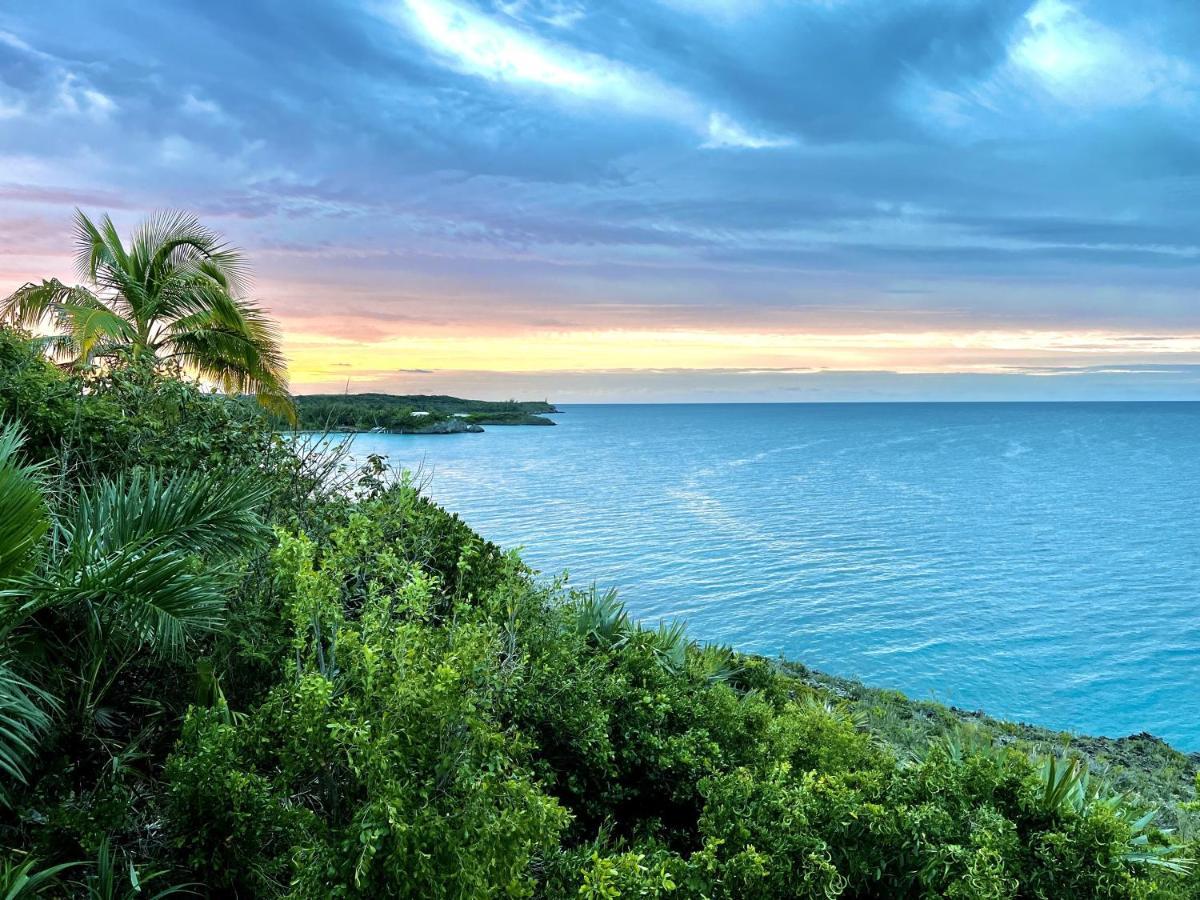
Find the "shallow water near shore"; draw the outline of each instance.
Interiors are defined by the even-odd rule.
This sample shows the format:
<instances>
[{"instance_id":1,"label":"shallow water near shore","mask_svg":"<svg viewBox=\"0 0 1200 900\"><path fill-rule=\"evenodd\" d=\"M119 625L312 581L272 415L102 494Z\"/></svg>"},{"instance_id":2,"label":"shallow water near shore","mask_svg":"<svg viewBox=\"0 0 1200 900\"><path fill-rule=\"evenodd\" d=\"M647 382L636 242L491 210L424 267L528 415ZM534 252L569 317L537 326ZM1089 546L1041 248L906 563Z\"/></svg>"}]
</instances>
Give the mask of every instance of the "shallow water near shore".
<instances>
[{"instance_id":1,"label":"shallow water near shore","mask_svg":"<svg viewBox=\"0 0 1200 900\"><path fill-rule=\"evenodd\" d=\"M616 585L636 618L685 618L694 637L768 655L782 655L822 670L996 715L1060 729L1115 736L1148 730L1183 749L1200 750L1200 403L1061 404L914 404L566 406L555 427L489 427L486 434L437 436L356 435L352 455L384 454L391 464L421 470L433 498L504 547L522 546L525 560L548 575L569 570L573 584Z\"/></svg>"}]
</instances>

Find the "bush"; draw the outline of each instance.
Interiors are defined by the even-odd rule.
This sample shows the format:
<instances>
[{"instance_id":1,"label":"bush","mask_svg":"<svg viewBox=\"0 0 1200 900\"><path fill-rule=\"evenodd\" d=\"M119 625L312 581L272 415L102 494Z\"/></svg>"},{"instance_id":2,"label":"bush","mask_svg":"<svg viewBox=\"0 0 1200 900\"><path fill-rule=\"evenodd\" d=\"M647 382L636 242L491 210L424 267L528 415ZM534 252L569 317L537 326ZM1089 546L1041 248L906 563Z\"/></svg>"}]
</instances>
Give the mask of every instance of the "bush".
<instances>
[{"instance_id":1,"label":"bush","mask_svg":"<svg viewBox=\"0 0 1200 900\"><path fill-rule=\"evenodd\" d=\"M387 550L375 557L371 575L358 568L375 526L357 513L333 536L329 552L317 559L314 545L304 537L282 534L275 558L287 616L292 625L294 655L284 663L281 681L262 705L235 727L209 722L203 742L180 748L169 766L175 826L193 857L218 858L229 887L254 888L260 859L273 871L291 868L289 879L298 897L358 896L473 897L501 887L511 896L532 894L531 860L552 850L567 818L559 805L543 793L525 763L527 747L500 728L490 711L501 679L493 664L500 643L497 629L465 605L456 605L445 623L444 593L436 579ZM207 811L220 805L229 784L253 787L247 810L298 805L323 827L293 832L290 844L275 841L279 828L263 833L263 816L218 816L205 825ZM232 741L236 751L219 761L206 750ZM237 858L220 852L228 844L239 848Z\"/></svg>"}]
</instances>

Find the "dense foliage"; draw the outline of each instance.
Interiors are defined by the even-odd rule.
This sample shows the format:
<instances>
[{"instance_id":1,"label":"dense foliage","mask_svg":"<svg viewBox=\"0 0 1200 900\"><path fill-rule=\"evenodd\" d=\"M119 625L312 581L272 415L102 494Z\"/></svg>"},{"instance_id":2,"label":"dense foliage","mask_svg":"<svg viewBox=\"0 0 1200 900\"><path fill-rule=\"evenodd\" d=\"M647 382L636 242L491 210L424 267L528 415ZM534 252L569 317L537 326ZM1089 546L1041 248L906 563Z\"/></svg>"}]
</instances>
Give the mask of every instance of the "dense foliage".
<instances>
[{"instance_id":1,"label":"dense foliage","mask_svg":"<svg viewBox=\"0 0 1200 900\"><path fill-rule=\"evenodd\" d=\"M553 425L553 421L538 413L555 412L554 405L540 401L489 401L471 400L441 395L394 395L375 393L336 395L300 395L294 398L300 427L312 430L339 430L362 431L377 429L392 432L416 431L452 417L459 417L471 423L483 425Z\"/></svg>"},{"instance_id":2,"label":"dense foliage","mask_svg":"<svg viewBox=\"0 0 1200 900\"><path fill-rule=\"evenodd\" d=\"M188 213L157 213L146 220L124 242L108 215L95 222L79 210L75 213L77 275L84 284L69 285L55 279L27 283L0 302L0 322L23 328L49 327L53 333L38 339L52 356L79 369L119 357L178 364L219 384L229 393L254 392L265 406L288 417L292 415L284 363L274 322L246 296L247 270L242 254Z\"/></svg>"},{"instance_id":3,"label":"dense foliage","mask_svg":"<svg viewBox=\"0 0 1200 900\"><path fill-rule=\"evenodd\" d=\"M86 377L47 365L23 334L0 331L0 724L1 894L130 897L179 891L242 897L1120 898L1200 896L1200 882L1188 864L1191 814L1178 803L1169 812L1180 834L1160 832L1146 798L1111 791L1082 756L1035 747L989 722L964 727L948 712L879 693L857 697L796 667L695 644L679 626L639 627L614 595L544 580L374 462L350 475L335 460L274 435L254 405L206 394L173 372L129 362Z\"/></svg>"}]
</instances>

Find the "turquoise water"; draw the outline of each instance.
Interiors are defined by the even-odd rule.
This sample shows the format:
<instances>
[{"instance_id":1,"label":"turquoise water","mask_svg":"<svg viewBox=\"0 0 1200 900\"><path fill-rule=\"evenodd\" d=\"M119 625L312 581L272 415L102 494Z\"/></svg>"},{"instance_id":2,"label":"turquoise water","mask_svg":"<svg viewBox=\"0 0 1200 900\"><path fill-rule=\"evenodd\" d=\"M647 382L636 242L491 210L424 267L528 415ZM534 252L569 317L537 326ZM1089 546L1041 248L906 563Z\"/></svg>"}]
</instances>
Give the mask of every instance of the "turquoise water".
<instances>
[{"instance_id":1,"label":"turquoise water","mask_svg":"<svg viewBox=\"0 0 1200 900\"><path fill-rule=\"evenodd\" d=\"M1116 736L1148 730L1189 750L1200 747L1200 404L1128 404L700 405L567 407L556 428L491 428L481 436L357 436L353 454L384 453L395 464L421 469L434 498L502 546L523 546L526 560L547 574L569 570L573 583L617 586L634 614L646 620L682 617L695 637L798 660L819 669L964 707L1056 728Z\"/></svg>"}]
</instances>

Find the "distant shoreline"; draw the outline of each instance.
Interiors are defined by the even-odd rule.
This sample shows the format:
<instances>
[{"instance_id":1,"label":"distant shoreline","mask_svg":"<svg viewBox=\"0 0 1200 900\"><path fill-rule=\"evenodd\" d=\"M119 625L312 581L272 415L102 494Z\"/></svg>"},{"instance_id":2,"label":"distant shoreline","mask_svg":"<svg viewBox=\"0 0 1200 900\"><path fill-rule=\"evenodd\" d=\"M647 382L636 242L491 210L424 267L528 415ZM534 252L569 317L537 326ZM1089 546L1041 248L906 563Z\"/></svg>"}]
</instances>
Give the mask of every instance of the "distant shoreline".
<instances>
[{"instance_id":1,"label":"distant shoreline","mask_svg":"<svg viewBox=\"0 0 1200 900\"><path fill-rule=\"evenodd\" d=\"M299 428L303 430L320 430L339 433L407 434L411 435L481 433L485 426L552 426L556 423L546 415L562 412L548 401L483 401L443 395L395 395L380 393L358 394L315 394L294 396Z\"/></svg>"}]
</instances>

